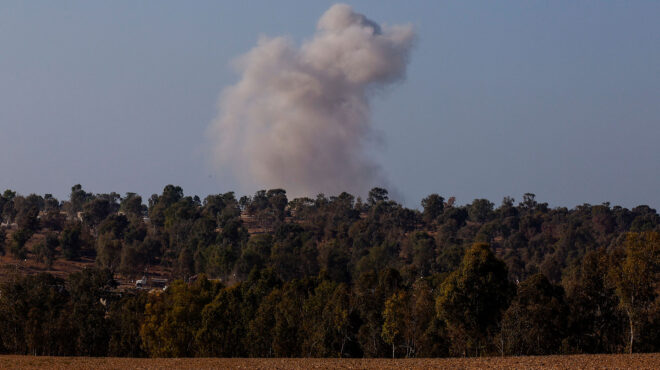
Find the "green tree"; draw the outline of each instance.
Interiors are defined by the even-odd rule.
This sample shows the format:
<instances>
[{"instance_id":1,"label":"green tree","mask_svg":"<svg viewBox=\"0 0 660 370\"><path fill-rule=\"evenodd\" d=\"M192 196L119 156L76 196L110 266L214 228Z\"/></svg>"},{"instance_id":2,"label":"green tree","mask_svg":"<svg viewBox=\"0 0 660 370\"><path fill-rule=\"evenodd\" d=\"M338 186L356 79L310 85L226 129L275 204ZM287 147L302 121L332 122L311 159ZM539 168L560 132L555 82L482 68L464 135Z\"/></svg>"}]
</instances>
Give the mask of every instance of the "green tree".
<instances>
[{"instance_id":1,"label":"green tree","mask_svg":"<svg viewBox=\"0 0 660 370\"><path fill-rule=\"evenodd\" d=\"M262 269L266 264L271 254L272 242L272 236L268 234L256 234L251 236L246 245L242 250L240 258L237 263L239 272L245 276L255 268L258 270Z\"/></svg>"},{"instance_id":2,"label":"green tree","mask_svg":"<svg viewBox=\"0 0 660 370\"><path fill-rule=\"evenodd\" d=\"M17 277L12 281L6 281L0 284L0 331L0 345L6 352L17 354L46 355L72 354L63 350L60 344L65 331L59 324L59 318L67 307L67 292L63 290L64 282L48 274L40 274L31 276Z\"/></svg>"},{"instance_id":3,"label":"green tree","mask_svg":"<svg viewBox=\"0 0 660 370\"><path fill-rule=\"evenodd\" d=\"M74 335L75 354L86 356L107 356L108 345L110 336L108 323L106 319L107 303L111 298L111 290L117 286L110 271L106 269L86 269L69 275L67 283L71 297L66 319L70 321Z\"/></svg>"},{"instance_id":4,"label":"green tree","mask_svg":"<svg viewBox=\"0 0 660 370\"><path fill-rule=\"evenodd\" d=\"M359 315L360 321L356 336L365 357L380 357L389 356L391 348L383 339L382 335L383 325L383 310L386 300L402 288L402 279L399 273L396 269L389 268L381 270L377 273L374 271L364 271L358 278L354 285L354 297L356 310Z\"/></svg>"},{"instance_id":5,"label":"green tree","mask_svg":"<svg viewBox=\"0 0 660 370\"><path fill-rule=\"evenodd\" d=\"M467 355L471 354L479 355L488 341L489 337L493 335L498 327L503 312L508 305L513 294L513 285L507 280L508 272L505 264L494 256L488 244L476 243L466 253L458 270L452 272L440 287L440 293L436 302L436 309L438 317L444 320L453 338L456 349L460 354Z\"/></svg>"},{"instance_id":6,"label":"green tree","mask_svg":"<svg viewBox=\"0 0 660 370\"><path fill-rule=\"evenodd\" d=\"M411 237L411 241L413 244L413 256L412 261L420 276L424 277L429 275L435 266L435 251L436 247L433 238L426 233L420 232L414 232Z\"/></svg>"},{"instance_id":7,"label":"green tree","mask_svg":"<svg viewBox=\"0 0 660 370\"><path fill-rule=\"evenodd\" d=\"M494 204L486 199L475 199L472 203L468 208L468 213L470 221L476 222L483 223L489 220L493 212Z\"/></svg>"},{"instance_id":8,"label":"green tree","mask_svg":"<svg viewBox=\"0 0 660 370\"><path fill-rule=\"evenodd\" d=\"M82 226L78 223L73 223L67 225L60 235L59 243L62 249L65 258L69 260L73 260L78 258L82 249L83 244L82 235Z\"/></svg>"},{"instance_id":9,"label":"green tree","mask_svg":"<svg viewBox=\"0 0 660 370\"><path fill-rule=\"evenodd\" d=\"M69 201L66 207L70 217L77 217L78 212L82 212L83 208L86 203L94 198L94 195L83 190L81 184L75 184L71 189Z\"/></svg>"},{"instance_id":10,"label":"green tree","mask_svg":"<svg viewBox=\"0 0 660 370\"><path fill-rule=\"evenodd\" d=\"M333 316L327 314L326 309L332 298L334 291L338 284L327 280L323 280L314 290L314 291L304 302L302 307L301 328L301 335L302 341L301 346L302 356L307 357L332 357L336 355L338 351L333 348L334 337L336 333L334 329Z\"/></svg>"},{"instance_id":11,"label":"green tree","mask_svg":"<svg viewBox=\"0 0 660 370\"><path fill-rule=\"evenodd\" d=\"M149 207L148 212L151 222L155 225L161 227L165 225L165 211L171 206L183 198L183 191L181 187L169 184L163 190L162 195L159 196L155 194L149 199Z\"/></svg>"},{"instance_id":12,"label":"green tree","mask_svg":"<svg viewBox=\"0 0 660 370\"><path fill-rule=\"evenodd\" d=\"M340 283L335 289L331 298L324 308L323 313L324 317L328 322L334 333L332 336L332 347L334 354L341 358L347 355L357 354L358 350L355 346L354 336L354 324L351 318L354 317L355 312L351 300L349 287L344 283Z\"/></svg>"},{"instance_id":13,"label":"green tree","mask_svg":"<svg viewBox=\"0 0 660 370\"><path fill-rule=\"evenodd\" d=\"M48 268L52 267L53 262L55 258L56 253L56 249L59 244L58 236L53 232L49 232L46 236L44 241L37 244L34 248L34 252L38 261L45 263Z\"/></svg>"},{"instance_id":14,"label":"green tree","mask_svg":"<svg viewBox=\"0 0 660 370\"><path fill-rule=\"evenodd\" d=\"M118 209L118 205L116 203L115 197L110 195L98 196L91 200L86 202L83 207L83 219L89 227L96 228L101 222Z\"/></svg>"},{"instance_id":15,"label":"green tree","mask_svg":"<svg viewBox=\"0 0 660 370\"><path fill-rule=\"evenodd\" d=\"M286 211L285 210L288 203L288 200L286 196L286 191L283 189L271 189L267 191L266 196L271 209L272 209L277 220L283 221L286 215Z\"/></svg>"},{"instance_id":16,"label":"green tree","mask_svg":"<svg viewBox=\"0 0 660 370\"><path fill-rule=\"evenodd\" d=\"M379 202L383 202L388 200L389 198L389 194L387 190L383 188L377 187L373 187L369 192L368 196L367 201L370 206L372 206L378 203Z\"/></svg>"},{"instance_id":17,"label":"green tree","mask_svg":"<svg viewBox=\"0 0 660 370\"><path fill-rule=\"evenodd\" d=\"M120 203L120 211L130 216L141 217L145 215L147 211L147 207L142 203L142 197L136 194L137 193L128 192L125 196Z\"/></svg>"},{"instance_id":18,"label":"green tree","mask_svg":"<svg viewBox=\"0 0 660 370\"><path fill-rule=\"evenodd\" d=\"M240 285L221 290L212 301L204 307L201 313L201 324L199 329L195 334L195 339L197 344L196 355L204 357L240 357L245 356L245 351L239 338L245 338L245 326L241 309L241 303L242 299Z\"/></svg>"},{"instance_id":19,"label":"green tree","mask_svg":"<svg viewBox=\"0 0 660 370\"><path fill-rule=\"evenodd\" d=\"M191 286L180 280L175 281L164 293L150 295L149 300L145 307L145 317L140 330L143 345L150 357L191 357L197 352L195 336L201 326L202 318L202 312L205 306L212 301L221 288L221 285L210 281L202 274Z\"/></svg>"},{"instance_id":20,"label":"green tree","mask_svg":"<svg viewBox=\"0 0 660 370\"><path fill-rule=\"evenodd\" d=\"M38 217L39 213L39 208L36 206L30 206L28 203L20 208L16 216L16 223L20 229L24 229L32 233L39 231L39 221Z\"/></svg>"},{"instance_id":21,"label":"green tree","mask_svg":"<svg viewBox=\"0 0 660 370\"><path fill-rule=\"evenodd\" d=\"M610 258L604 249L586 253L578 266L569 272L563 282L566 291L567 299L570 308L569 323L569 344L575 351L585 353L614 353L620 351L621 333L626 331L625 319L617 308L618 300L614 287L608 281L608 273L610 266Z\"/></svg>"},{"instance_id":22,"label":"green tree","mask_svg":"<svg viewBox=\"0 0 660 370\"><path fill-rule=\"evenodd\" d=\"M14 257L20 259L25 259L27 256L27 252L26 245L27 241L32 237L32 233L30 230L21 228L17 230L12 234L12 239L11 252Z\"/></svg>"},{"instance_id":23,"label":"green tree","mask_svg":"<svg viewBox=\"0 0 660 370\"><path fill-rule=\"evenodd\" d=\"M422 216L425 223L430 224L438 219L442 214L444 210L444 198L439 195L434 193L423 199L421 203L423 210Z\"/></svg>"},{"instance_id":24,"label":"green tree","mask_svg":"<svg viewBox=\"0 0 660 370\"><path fill-rule=\"evenodd\" d=\"M655 288L658 282L658 273L660 265L660 234L656 232L645 232L643 233L630 233L626 236L620 256L615 256L609 274L609 280L614 287L619 300L619 306L624 311L628 318L629 327L628 344L627 348L630 354L634 352L635 338L639 336L639 330L657 295Z\"/></svg>"},{"instance_id":25,"label":"green tree","mask_svg":"<svg viewBox=\"0 0 660 370\"><path fill-rule=\"evenodd\" d=\"M310 293L314 290L316 283L316 279L312 278L299 279L292 280L284 285L282 289L282 296L274 311L275 324L272 330L272 335L273 339L272 344L275 356L280 357L295 357L302 356L302 340L301 315L304 303Z\"/></svg>"},{"instance_id":26,"label":"green tree","mask_svg":"<svg viewBox=\"0 0 660 370\"><path fill-rule=\"evenodd\" d=\"M16 192L6 189L1 198L2 200L2 208L0 211L2 211L2 218L5 222L9 223L13 222L17 212L14 204L14 200L16 197Z\"/></svg>"},{"instance_id":27,"label":"green tree","mask_svg":"<svg viewBox=\"0 0 660 370\"><path fill-rule=\"evenodd\" d=\"M280 289L275 288L261 301L256 311L254 316L248 325L248 331L244 341L249 357L274 357L276 354L273 344L276 324L275 312L282 297L282 293Z\"/></svg>"},{"instance_id":28,"label":"green tree","mask_svg":"<svg viewBox=\"0 0 660 370\"><path fill-rule=\"evenodd\" d=\"M383 312L382 338L387 344L391 345L392 351L392 358L395 358L395 351L397 342L399 342L405 331L406 321L410 319L406 314L406 307L408 298L404 291L396 293L386 300Z\"/></svg>"},{"instance_id":29,"label":"green tree","mask_svg":"<svg viewBox=\"0 0 660 370\"><path fill-rule=\"evenodd\" d=\"M301 323L301 344L302 356L309 357L343 357L350 346L351 336L351 328L350 316L352 311L348 289L346 285L327 280L322 273L319 278L320 282L313 292L303 303Z\"/></svg>"},{"instance_id":30,"label":"green tree","mask_svg":"<svg viewBox=\"0 0 660 370\"><path fill-rule=\"evenodd\" d=\"M142 345L140 334L140 329L144 316L145 306L147 302L148 294L142 291L138 291L134 293L125 294L122 298L111 303L108 314L108 319L110 330L110 335L108 347L108 356L117 357L145 357L146 353Z\"/></svg>"},{"instance_id":31,"label":"green tree","mask_svg":"<svg viewBox=\"0 0 660 370\"><path fill-rule=\"evenodd\" d=\"M407 357L433 357L446 356L447 343L443 322L436 317L435 310L435 304L432 284L426 279L417 279L412 286L409 312L410 312L409 320L406 324L407 348Z\"/></svg>"},{"instance_id":32,"label":"green tree","mask_svg":"<svg viewBox=\"0 0 660 370\"><path fill-rule=\"evenodd\" d=\"M517 294L504 314L502 322L501 340L503 347L503 352L512 355L547 355L559 352L562 342L567 333L567 321L569 313L568 306L565 301L563 289L550 283L544 275L537 274L522 282L517 288Z\"/></svg>"},{"instance_id":33,"label":"green tree","mask_svg":"<svg viewBox=\"0 0 660 370\"><path fill-rule=\"evenodd\" d=\"M60 202L50 194L48 194L48 193L44 195L43 202L43 210L47 212L55 211L59 212L60 208Z\"/></svg>"},{"instance_id":34,"label":"green tree","mask_svg":"<svg viewBox=\"0 0 660 370\"><path fill-rule=\"evenodd\" d=\"M100 267L109 269L112 271L116 271L119 267L122 255L122 248L123 246L121 240L116 239L112 233L103 233L97 238L96 245L96 249L97 253L96 262Z\"/></svg>"}]
</instances>

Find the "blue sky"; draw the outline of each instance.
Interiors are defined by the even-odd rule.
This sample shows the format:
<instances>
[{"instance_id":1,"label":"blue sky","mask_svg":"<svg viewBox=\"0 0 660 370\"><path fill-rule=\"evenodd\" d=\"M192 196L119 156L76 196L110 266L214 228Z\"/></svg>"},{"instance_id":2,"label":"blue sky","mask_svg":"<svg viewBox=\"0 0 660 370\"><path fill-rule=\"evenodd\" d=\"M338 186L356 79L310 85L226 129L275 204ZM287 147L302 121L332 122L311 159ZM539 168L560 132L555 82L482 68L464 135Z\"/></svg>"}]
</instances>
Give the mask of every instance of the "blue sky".
<instances>
[{"instance_id":1,"label":"blue sky","mask_svg":"<svg viewBox=\"0 0 660 370\"><path fill-rule=\"evenodd\" d=\"M408 206L416 207L422 197L434 192L466 204L476 198L487 198L498 204L505 195L521 200L524 192L532 192L552 206L573 206L584 203L598 204L607 201L629 207L642 204L660 207L660 8L660 1L586 2L561 1L448 2L349 1L355 10L382 24L413 23L419 38L411 58L406 80L374 98L372 118L381 140L370 150ZM205 132L216 114L219 93L240 78L231 68L231 60L251 49L260 35L288 35L298 42L312 36L318 18L333 2L315 1L184 2L164 1L76 1L40 2L2 1L0 5L0 189L11 188L23 194L50 192L63 199L76 182L91 192L137 192L147 197L171 183L182 186L186 193L203 195L233 190L242 195L257 189L244 189L228 174L216 173L209 162Z\"/></svg>"}]
</instances>

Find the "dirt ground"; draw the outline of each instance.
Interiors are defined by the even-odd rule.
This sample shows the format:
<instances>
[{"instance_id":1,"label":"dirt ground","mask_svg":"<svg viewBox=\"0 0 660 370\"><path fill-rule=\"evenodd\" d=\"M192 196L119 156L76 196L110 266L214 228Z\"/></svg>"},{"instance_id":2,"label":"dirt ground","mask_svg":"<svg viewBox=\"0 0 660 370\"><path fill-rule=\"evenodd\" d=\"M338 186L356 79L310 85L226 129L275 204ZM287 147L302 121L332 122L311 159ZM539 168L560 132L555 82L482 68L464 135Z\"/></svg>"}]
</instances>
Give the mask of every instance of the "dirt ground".
<instances>
[{"instance_id":1,"label":"dirt ground","mask_svg":"<svg viewBox=\"0 0 660 370\"><path fill-rule=\"evenodd\" d=\"M420 369L439 368L446 369L493 368L500 369L507 368L541 369L608 368L647 369L660 368L660 354L610 355L539 356L535 357L498 357L466 359L462 358L430 359L254 359L211 359L207 358L195 359L156 359L61 357L7 356L0 356L0 368L6 369L46 368L57 369L170 369L174 368L189 369L398 369Z\"/></svg>"},{"instance_id":2,"label":"dirt ground","mask_svg":"<svg viewBox=\"0 0 660 370\"><path fill-rule=\"evenodd\" d=\"M25 259L18 259L12 256L8 251L8 246L5 255L0 255L0 282L9 281L17 276L34 275L40 273L47 273L62 279L66 279L70 274L81 271L85 269L96 267L95 259L91 256L84 256L72 261L64 259L60 248L57 248L58 254L58 258L54 260L52 266L48 266L44 263L38 261L33 251L35 245L45 240L45 233L35 233L26 244L27 255ZM115 274L115 279L119 285L118 290L130 289L135 287L134 281L145 274L140 268L140 271L136 271L135 276L123 276L119 274ZM172 276L171 269L163 266L148 266L148 270L146 273L150 278L158 278L171 280ZM7 239L10 240L11 236L15 230L9 229Z\"/></svg>"}]
</instances>

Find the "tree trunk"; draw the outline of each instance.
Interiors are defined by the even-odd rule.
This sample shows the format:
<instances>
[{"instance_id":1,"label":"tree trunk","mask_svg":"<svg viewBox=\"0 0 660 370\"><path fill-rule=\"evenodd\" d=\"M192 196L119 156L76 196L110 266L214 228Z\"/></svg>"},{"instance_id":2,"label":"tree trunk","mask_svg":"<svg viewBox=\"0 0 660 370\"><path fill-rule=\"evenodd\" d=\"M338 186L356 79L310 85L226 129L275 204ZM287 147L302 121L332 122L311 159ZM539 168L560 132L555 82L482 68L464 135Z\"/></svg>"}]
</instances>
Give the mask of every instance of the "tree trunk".
<instances>
[{"instance_id":1,"label":"tree trunk","mask_svg":"<svg viewBox=\"0 0 660 370\"><path fill-rule=\"evenodd\" d=\"M343 354L345 345L346 339L347 338L343 337L341 343L341 345L339 357L342 358L343 358Z\"/></svg>"},{"instance_id":2,"label":"tree trunk","mask_svg":"<svg viewBox=\"0 0 660 370\"><path fill-rule=\"evenodd\" d=\"M630 312L629 315L630 334L629 353L631 354L633 353L634 335L634 329L633 318Z\"/></svg>"},{"instance_id":3,"label":"tree trunk","mask_svg":"<svg viewBox=\"0 0 660 370\"><path fill-rule=\"evenodd\" d=\"M504 357L504 340L502 332L500 335L501 354L501 357Z\"/></svg>"}]
</instances>

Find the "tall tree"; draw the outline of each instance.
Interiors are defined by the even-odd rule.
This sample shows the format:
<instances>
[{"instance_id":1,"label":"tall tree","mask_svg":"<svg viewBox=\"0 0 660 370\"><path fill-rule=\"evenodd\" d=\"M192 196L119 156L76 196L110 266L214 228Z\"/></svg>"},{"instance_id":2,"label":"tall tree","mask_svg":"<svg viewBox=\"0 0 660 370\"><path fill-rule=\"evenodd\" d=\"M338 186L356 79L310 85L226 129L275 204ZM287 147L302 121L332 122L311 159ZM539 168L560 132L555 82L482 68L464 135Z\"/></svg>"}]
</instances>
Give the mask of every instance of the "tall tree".
<instances>
[{"instance_id":1,"label":"tall tree","mask_svg":"<svg viewBox=\"0 0 660 370\"><path fill-rule=\"evenodd\" d=\"M387 201L389 198L389 194L387 190L383 188L377 187L373 187L369 192L368 196L367 201L370 206L372 206L382 201Z\"/></svg>"},{"instance_id":2,"label":"tall tree","mask_svg":"<svg viewBox=\"0 0 660 370\"><path fill-rule=\"evenodd\" d=\"M130 216L130 215L140 217L144 216L146 214L147 210L146 206L142 204L142 197L136 194L137 193L128 192L125 197L121 200L120 205L120 211L121 211Z\"/></svg>"},{"instance_id":3,"label":"tall tree","mask_svg":"<svg viewBox=\"0 0 660 370\"><path fill-rule=\"evenodd\" d=\"M557 353L560 349L561 344L566 335L568 312L568 306L565 301L563 289L550 283L544 275L537 274L522 282L517 288L517 294L503 316L502 325L502 332L503 352L512 355L547 355Z\"/></svg>"},{"instance_id":4,"label":"tall tree","mask_svg":"<svg viewBox=\"0 0 660 370\"><path fill-rule=\"evenodd\" d=\"M389 298L385 302L383 313L382 338L387 344L391 345L392 351L392 358L395 358L395 351L398 343L404 335L406 323L406 321L410 319L407 314L406 309L409 297L403 292L399 292L394 294Z\"/></svg>"},{"instance_id":5,"label":"tall tree","mask_svg":"<svg viewBox=\"0 0 660 370\"><path fill-rule=\"evenodd\" d=\"M441 215L444 209L444 198L439 195L434 193L425 198L421 202L423 209L423 221L429 224L437 220Z\"/></svg>"},{"instance_id":6,"label":"tall tree","mask_svg":"<svg viewBox=\"0 0 660 370\"><path fill-rule=\"evenodd\" d=\"M639 335L638 331L642 323L657 295L656 288L660 264L660 234L656 232L644 232L642 233L628 233L619 256L615 255L609 275L610 281L615 286L620 308L627 314L629 325L629 333L628 352L633 354L635 339Z\"/></svg>"},{"instance_id":7,"label":"tall tree","mask_svg":"<svg viewBox=\"0 0 660 370\"><path fill-rule=\"evenodd\" d=\"M60 235L59 243L62 249L65 258L70 260L77 259L79 256L83 245L82 234L82 228L80 223L74 223L66 226Z\"/></svg>"},{"instance_id":8,"label":"tall tree","mask_svg":"<svg viewBox=\"0 0 660 370\"><path fill-rule=\"evenodd\" d=\"M145 348L152 357L189 357L194 355L197 350L195 336L201 326L202 320L202 312L205 306L211 302L221 288L219 284L209 281L203 274L190 286L180 280L176 281L163 293L159 295L150 295L149 300L145 308L145 317L140 330L140 335Z\"/></svg>"},{"instance_id":9,"label":"tall tree","mask_svg":"<svg viewBox=\"0 0 660 370\"><path fill-rule=\"evenodd\" d=\"M569 322L569 344L573 350L582 353L614 353L620 350L622 334L626 328L624 315L618 308L618 299L613 285L608 282L608 271L610 267L610 258L604 248L587 253L582 259L580 265L576 267L567 274L563 281L570 309Z\"/></svg>"},{"instance_id":10,"label":"tall tree","mask_svg":"<svg viewBox=\"0 0 660 370\"><path fill-rule=\"evenodd\" d=\"M467 250L459 268L450 274L441 286L439 295L436 302L436 309L438 317L444 320L454 340L458 352L463 355L480 355L490 336L494 334L499 325L502 313L508 305L513 294L513 286L508 280L508 272L505 264L494 256L488 244L477 243Z\"/></svg>"}]
</instances>

